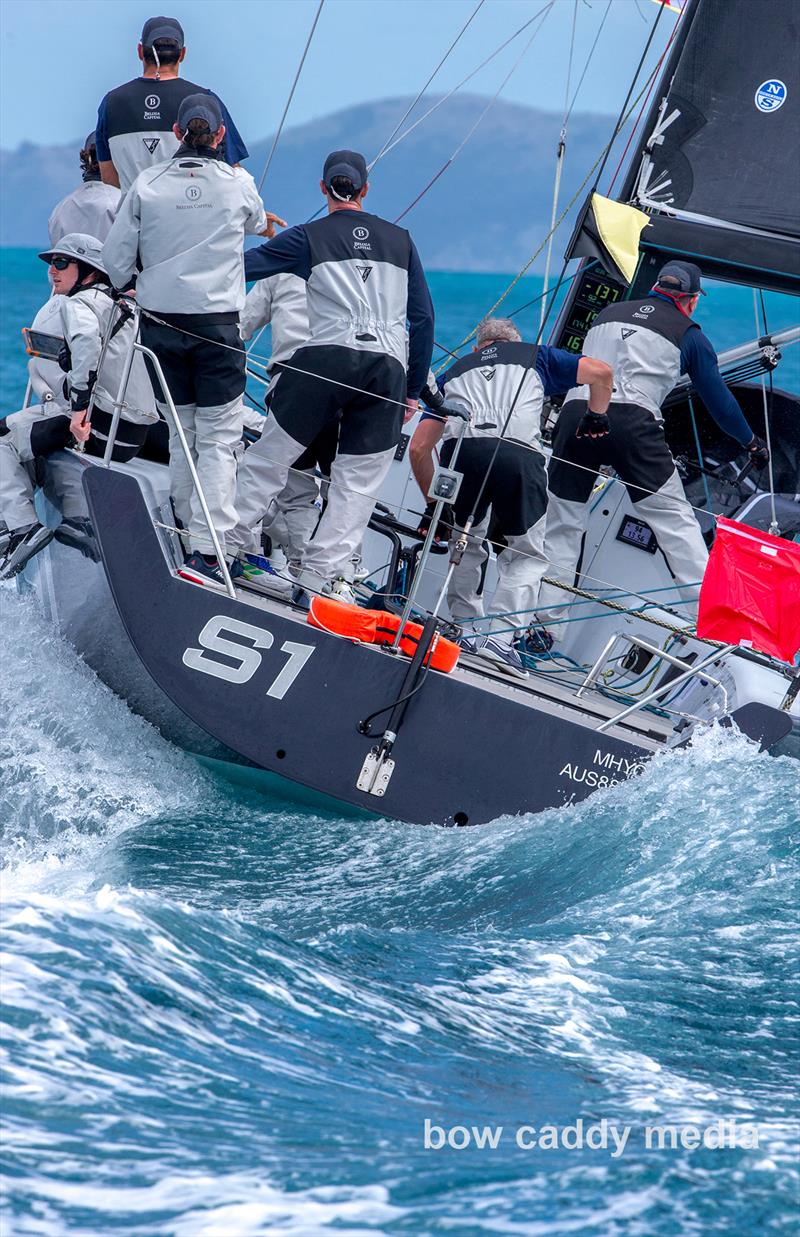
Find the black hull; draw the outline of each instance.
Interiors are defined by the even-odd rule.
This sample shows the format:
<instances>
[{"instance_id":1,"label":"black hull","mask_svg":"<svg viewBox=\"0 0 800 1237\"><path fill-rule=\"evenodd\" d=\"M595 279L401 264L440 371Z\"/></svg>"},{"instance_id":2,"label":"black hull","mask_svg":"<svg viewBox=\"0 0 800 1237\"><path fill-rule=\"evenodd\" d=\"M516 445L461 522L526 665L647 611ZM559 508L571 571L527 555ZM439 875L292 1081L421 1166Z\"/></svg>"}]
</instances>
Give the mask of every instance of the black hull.
<instances>
[{"instance_id":1,"label":"black hull","mask_svg":"<svg viewBox=\"0 0 800 1237\"><path fill-rule=\"evenodd\" d=\"M337 801L376 814L418 823L478 824L506 815L538 811L583 799L597 787L627 778L666 739L663 730L630 742L594 730L601 718L573 703L537 700L527 687L459 670L450 676L431 671L420 694L410 703L394 749L395 770L381 798L356 787L364 760L376 740L358 732L358 721L398 698L408 661L311 628L300 614L279 603L239 600L176 579L165 559L139 487L132 477L98 467L87 467L83 483L109 586L129 640L150 676L183 715L237 757ZM233 656L211 649L215 636L234 642ZM374 727L379 736L387 715L383 713Z\"/></svg>"}]
</instances>

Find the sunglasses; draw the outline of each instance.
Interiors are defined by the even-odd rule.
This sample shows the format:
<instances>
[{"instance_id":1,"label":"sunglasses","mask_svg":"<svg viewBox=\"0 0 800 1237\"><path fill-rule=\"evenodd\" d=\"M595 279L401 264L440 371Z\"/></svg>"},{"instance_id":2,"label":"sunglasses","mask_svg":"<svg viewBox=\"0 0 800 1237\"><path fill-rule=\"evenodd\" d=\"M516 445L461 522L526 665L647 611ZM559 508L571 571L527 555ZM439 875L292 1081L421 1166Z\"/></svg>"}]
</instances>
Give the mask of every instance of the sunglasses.
<instances>
[{"instance_id":1,"label":"sunglasses","mask_svg":"<svg viewBox=\"0 0 800 1237\"><path fill-rule=\"evenodd\" d=\"M69 257L58 255L54 256L51 256L49 264L58 271L64 271L76 260Z\"/></svg>"}]
</instances>

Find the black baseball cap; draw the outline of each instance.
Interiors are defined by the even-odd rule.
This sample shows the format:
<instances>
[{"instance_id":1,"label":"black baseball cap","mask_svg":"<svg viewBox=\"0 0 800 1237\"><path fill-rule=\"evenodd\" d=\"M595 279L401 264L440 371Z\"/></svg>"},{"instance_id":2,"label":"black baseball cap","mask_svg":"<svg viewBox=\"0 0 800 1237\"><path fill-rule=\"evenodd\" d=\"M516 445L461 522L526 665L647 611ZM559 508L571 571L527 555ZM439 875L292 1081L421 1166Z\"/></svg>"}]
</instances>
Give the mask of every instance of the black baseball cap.
<instances>
[{"instance_id":1,"label":"black baseball cap","mask_svg":"<svg viewBox=\"0 0 800 1237\"><path fill-rule=\"evenodd\" d=\"M209 132L216 133L223 123L222 111L219 103L215 96L209 93L198 92L183 99L179 108L176 122L180 130L185 133L191 121L196 120L203 120L207 124Z\"/></svg>"},{"instance_id":2,"label":"black baseball cap","mask_svg":"<svg viewBox=\"0 0 800 1237\"><path fill-rule=\"evenodd\" d=\"M696 264L682 261L670 261L663 266L658 274L657 286L678 294L699 295L707 295L701 285L701 270Z\"/></svg>"},{"instance_id":3,"label":"black baseball cap","mask_svg":"<svg viewBox=\"0 0 800 1237\"><path fill-rule=\"evenodd\" d=\"M177 19L163 16L156 16L147 20L144 25L141 37L141 44L145 47L152 47L156 40L163 40L177 43L179 48L184 48L184 31Z\"/></svg>"},{"instance_id":4,"label":"black baseball cap","mask_svg":"<svg viewBox=\"0 0 800 1237\"><path fill-rule=\"evenodd\" d=\"M340 150L330 153L326 158L323 171L323 180L326 186L330 188L332 180L337 177L343 177L350 181L357 191L363 188L369 178L365 159L360 153L349 150Z\"/></svg>"}]
</instances>

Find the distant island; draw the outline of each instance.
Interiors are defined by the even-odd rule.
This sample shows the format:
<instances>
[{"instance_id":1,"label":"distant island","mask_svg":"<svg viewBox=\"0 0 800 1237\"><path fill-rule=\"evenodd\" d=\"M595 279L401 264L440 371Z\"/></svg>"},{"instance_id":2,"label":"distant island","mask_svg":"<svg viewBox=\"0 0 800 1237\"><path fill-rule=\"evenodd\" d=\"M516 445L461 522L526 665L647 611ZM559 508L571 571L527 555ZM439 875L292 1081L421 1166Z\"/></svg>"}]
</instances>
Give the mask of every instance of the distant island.
<instances>
[{"instance_id":1,"label":"distant island","mask_svg":"<svg viewBox=\"0 0 800 1237\"><path fill-rule=\"evenodd\" d=\"M455 161L402 222L412 231L425 264L431 269L485 271L512 270L521 266L538 246L548 230L560 119L559 115L498 100ZM334 148L360 148L370 160L379 151L412 99L393 98L347 108L284 131L264 189L266 205L293 223L307 219L321 203L318 184L324 155ZM79 183L78 153L83 134L72 143L56 147L23 143L15 152L0 151L0 246L43 246L47 240L47 219L54 204ZM487 104L485 97L465 94L452 97L380 162L373 177L367 206L391 220L404 211L451 156ZM562 206L568 202L596 160L614 125L611 117L577 112L571 117L561 193ZM253 140L251 132L259 127L257 118L236 118L252 152L246 166L259 180L273 138ZM569 234L566 222L557 235L556 254L561 254ZM438 100L431 95L419 106L404 128ZM532 268L543 270L543 257Z\"/></svg>"}]
</instances>

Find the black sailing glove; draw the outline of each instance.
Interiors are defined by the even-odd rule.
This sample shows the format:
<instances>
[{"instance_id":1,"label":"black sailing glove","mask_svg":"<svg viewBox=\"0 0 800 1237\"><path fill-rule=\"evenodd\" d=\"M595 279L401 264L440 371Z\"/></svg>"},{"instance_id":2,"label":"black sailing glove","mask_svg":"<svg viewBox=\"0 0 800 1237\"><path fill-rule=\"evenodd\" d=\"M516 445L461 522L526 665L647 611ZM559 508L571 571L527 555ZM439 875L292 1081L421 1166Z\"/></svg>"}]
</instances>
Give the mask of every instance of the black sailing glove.
<instances>
[{"instance_id":1,"label":"black sailing glove","mask_svg":"<svg viewBox=\"0 0 800 1237\"><path fill-rule=\"evenodd\" d=\"M445 504L440 515L434 540L448 541L453 531L452 509L449 504ZM419 523L418 530L419 534L424 536L428 533L436 505L436 500L430 500L427 504Z\"/></svg>"},{"instance_id":2,"label":"black sailing glove","mask_svg":"<svg viewBox=\"0 0 800 1237\"><path fill-rule=\"evenodd\" d=\"M599 438L608 435L609 431L608 415L604 413L597 413L587 409L580 421L575 434L576 438Z\"/></svg>"},{"instance_id":3,"label":"black sailing glove","mask_svg":"<svg viewBox=\"0 0 800 1237\"><path fill-rule=\"evenodd\" d=\"M754 434L752 439L746 448L749 456L749 460L756 469L762 469L769 463L770 457L770 453L765 441Z\"/></svg>"}]
</instances>

